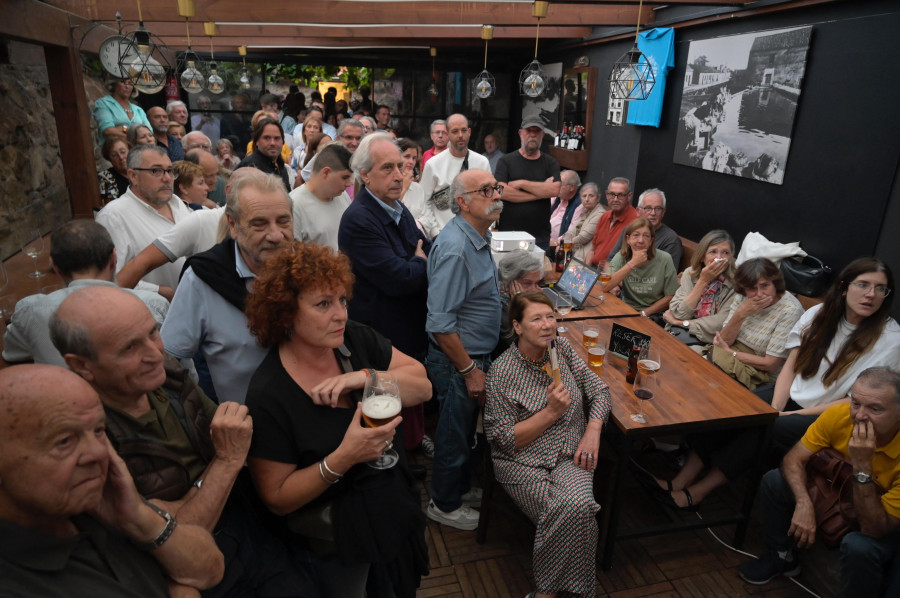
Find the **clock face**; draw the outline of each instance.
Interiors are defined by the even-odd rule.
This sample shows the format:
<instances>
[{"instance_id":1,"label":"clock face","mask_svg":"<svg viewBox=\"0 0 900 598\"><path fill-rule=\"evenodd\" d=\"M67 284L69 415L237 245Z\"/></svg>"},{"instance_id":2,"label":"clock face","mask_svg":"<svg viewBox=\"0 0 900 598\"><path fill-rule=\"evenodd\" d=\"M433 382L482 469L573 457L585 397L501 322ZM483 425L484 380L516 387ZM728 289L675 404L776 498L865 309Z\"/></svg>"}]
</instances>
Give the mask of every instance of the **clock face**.
<instances>
[{"instance_id":1,"label":"clock face","mask_svg":"<svg viewBox=\"0 0 900 598\"><path fill-rule=\"evenodd\" d=\"M128 75L127 70L122 68L119 63L126 64L137 56L136 48L127 37L119 35L114 35L103 41L99 50L99 55L103 68L110 74L120 79L127 79Z\"/></svg>"}]
</instances>

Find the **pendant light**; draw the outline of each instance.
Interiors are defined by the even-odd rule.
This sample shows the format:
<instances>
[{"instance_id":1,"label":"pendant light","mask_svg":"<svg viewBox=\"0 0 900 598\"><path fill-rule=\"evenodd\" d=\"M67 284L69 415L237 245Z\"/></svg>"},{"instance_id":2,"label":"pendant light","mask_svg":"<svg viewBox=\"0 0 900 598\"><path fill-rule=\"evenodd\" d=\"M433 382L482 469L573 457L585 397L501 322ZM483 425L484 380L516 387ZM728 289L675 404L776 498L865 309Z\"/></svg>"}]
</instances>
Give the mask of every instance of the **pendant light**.
<instances>
[{"instance_id":1,"label":"pendant light","mask_svg":"<svg viewBox=\"0 0 900 598\"><path fill-rule=\"evenodd\" d=\"M213 38L217 33L217 26L215 22L204 22L204 32L210 39L210 74L207 80L207 88L210 93L217 94L221 94L225 89L225 81L217 74L217 65L215 61L214 54Z\"/></svg>"},{"instance_id":2,"label":"pendant light","mask_svg":"<svg viewBox=\"0 0 900 598\"><path fill-rule=\"evenodd\" d=\"M187 42L187 49L183 55L183 59L184 68L180 77L181 86L187 92L193 94L201 92L204 88L205 82L205 78L202 72L197 65L203 65L196 53L192 50L190 38L189 18L195 15L195 9L194 0L178 0L178 9L179 15L185 18Z\"/></svg>"},{"instance_id":3,"label":"pendant light","mask_svg":"<svg viewBox=\"0 0 900 598\"><path fill-rule=\"evenodd\" d=\"M640 0L634 46L622 56L614 65L609 77L610 94L613 98L627 101L638 100L644 100L648 98L656 81L652 66L649 61L638 49L638 45L642 0Z\"/></svg>"},{"instance_id":4,"label":"pendant light","mask_svg":"<svg viewBox=\"0 0 900 598\"><path fill-rule=\"evenodd\" d=\"M152 41L151 34L143 25L142 14L139 0L137 4L139 19L139 24L135 31L124 37L127 41L125 51L120 53L121 59L120 68L127 78L141 93L150 94L158 93L164 88L166 81L166 70L169 64L161 52L158 52L159 46ZM155 53L167 63L164 67L153 55Z\"/></svg>"},{"instance_id":5,"label":"pendant light","mask_svg":"<svg viewBox=\"0 0 900 598\"><path fill-rule=\"evenodd\" d=\"M536 0L532 6L532 16L538 19L537 24L534 60L531 62L521 71L519 79L519 86L522 94L532 98L540 96L546 86L546 82L542 72L542 66L537 59L539 35L540 19L546 17L548 12L549 2L545 0Z\"/></svg>"},{"instance_id":6,"label":"pendant light","mask_svg":"<svg viewBox=\"0 0 900 598\"><path fill-rule=\"evenodd\" d=\"M473 85L475 95L481 99L487 99L495 94L495 79L491 73L487 70L487 64L488 42L493 36L493 26L489 25L483 25L481 32L481 37L485 42L485 47L484 70L476 76Z\"/></svg>"},{"instance_id":7,"label":"pendant light","mask_svg":"<svg viewBox=\"0 0 900 598\"><path fill-rule=\"evenodd\" d=\"M251 83L246 63L247 48L244 44L238 47L239 54L242 58L243 65L241 69L240 83L242 89L250 89Z\"/></svg>"},{"instance_id":8,"label":"pendant light","mask_svg":"<svg viewBox=\"0 0 900 598\"><path fill-rule=\"evenodd\" d=\"M432 60L432 82L428 87L426 91L429 96L435 98L439 95L438 78L435 67L436 58L437 50L435 47L430 47L429 49Z\"/></svg>"}]
</instances>

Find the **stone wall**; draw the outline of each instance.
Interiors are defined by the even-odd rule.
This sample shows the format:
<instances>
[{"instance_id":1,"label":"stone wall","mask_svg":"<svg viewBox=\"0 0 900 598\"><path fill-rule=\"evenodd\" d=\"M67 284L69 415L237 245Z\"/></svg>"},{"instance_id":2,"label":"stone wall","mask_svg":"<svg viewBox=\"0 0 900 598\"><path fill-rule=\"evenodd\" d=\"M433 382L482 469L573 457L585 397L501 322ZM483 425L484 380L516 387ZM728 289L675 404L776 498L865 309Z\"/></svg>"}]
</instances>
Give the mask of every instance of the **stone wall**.
<instances>
[{"instance_id":1,"label":"stone wall","mask_svg":"<svg viewBox=\"0 0 900 598\"><path fill-rule=\"evenodd\" d=\"M0 39L0 259L5 259L20 250L21 236L36 228L45 233L57 225L71 218L70 201L64 178L43 50L41 46Z\"/></svg>"}]
</instances>

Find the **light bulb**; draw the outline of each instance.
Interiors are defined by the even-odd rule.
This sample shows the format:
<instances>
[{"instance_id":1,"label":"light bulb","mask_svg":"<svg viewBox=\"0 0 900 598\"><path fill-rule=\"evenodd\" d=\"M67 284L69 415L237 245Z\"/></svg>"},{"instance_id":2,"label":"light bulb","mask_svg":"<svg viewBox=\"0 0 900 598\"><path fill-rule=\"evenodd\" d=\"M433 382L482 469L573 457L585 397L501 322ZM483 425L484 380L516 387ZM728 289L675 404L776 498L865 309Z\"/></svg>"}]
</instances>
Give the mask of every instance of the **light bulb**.
<instances>
[{"instance_id":1,"label":"light bulb","mask_svg":"<svg viewBox=\"0 0 900 598\"><path fill-rule=\"evenodd\" d=\"M476 85L476 89L475 93L478 98L485 99L491 97L493 94L493 87L489 81L485 79L479 80Z\"/></svg>"},{"instance_id":2,"label":"light bulb","mask_svg":"<svg viewBox=\"0 0 900 598\"><path fill-rule=\"evenodd\" d=\"M181 84L183 89L189 93L198 93L203 90L203 75L196 67L194 61L187 61L187 67L181 75Z\"/></svg>"},{"instance_id":3,"label":"light bulb","mask_svg":"<svg viewBox=\"0 0 900 598\"><path fill-rule=\"evenodd\" d=\"M160 65L158 61L150 56L146 56L146 59L140 54L127 65L128 78L141 93L148 94L152 94L157 93L163 89L165 85L165 69Z\"/></svg>"},{"instance_id":4,"label":"light bulb","mask_svg":"<svg viewBox=\"0 0 900 598\"><path fill-rule=\"evenodd\" d=\"M217 74L217 68L215 63L211 63L210 66L211 73L207 81L207 88L210 93L219 94L225 90L225 81Z\"/></svg>"},{"instance_id":5,"label":"light bulb","mask_svg":"<svg viewBox=\"0 0 900 598\"><path fill-rule=\"evenodd\" d=\"M245 66L241 71L240 84L243 89L250 89L251 85L251 82L248 76L248 72Z\"/></svg>"},{"instance_id":6,"label":"light bulb","mask_svg":"<svg viewBox=\"0 0 900 598\"><path fill-rule=\"evenodd\" d=\"M544 91L545 83L541 76L536 74L532 74L527 77L524 82L524 93L529 97L537 97Z\"/></svg>"}]
</instances>

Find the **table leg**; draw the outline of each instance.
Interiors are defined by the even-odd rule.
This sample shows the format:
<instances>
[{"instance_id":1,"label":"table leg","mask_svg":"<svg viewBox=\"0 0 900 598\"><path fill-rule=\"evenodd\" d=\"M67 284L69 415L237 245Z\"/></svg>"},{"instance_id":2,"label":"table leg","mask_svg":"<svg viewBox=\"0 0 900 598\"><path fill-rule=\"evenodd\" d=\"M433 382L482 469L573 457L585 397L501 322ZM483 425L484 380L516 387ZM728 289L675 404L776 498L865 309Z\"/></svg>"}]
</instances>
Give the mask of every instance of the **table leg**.
<instances>
[{"instance_id":1,"label":"table leg","mask_svg":"<svg viewBox=\"0 0 900 598\"><path fill-rule=\"evenodd\" d=\"M604 542L601 565L606 572L612 568L612 562L614 545L618 532L618 526L621 508L621 491L624 472L631 457L631 438L626 434L622 434L620 438L621 445L618 458L613 475L612 498L609 508L608 524L603 534Z\"/></svg>"}]
</instances>

